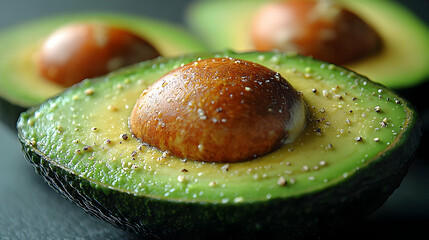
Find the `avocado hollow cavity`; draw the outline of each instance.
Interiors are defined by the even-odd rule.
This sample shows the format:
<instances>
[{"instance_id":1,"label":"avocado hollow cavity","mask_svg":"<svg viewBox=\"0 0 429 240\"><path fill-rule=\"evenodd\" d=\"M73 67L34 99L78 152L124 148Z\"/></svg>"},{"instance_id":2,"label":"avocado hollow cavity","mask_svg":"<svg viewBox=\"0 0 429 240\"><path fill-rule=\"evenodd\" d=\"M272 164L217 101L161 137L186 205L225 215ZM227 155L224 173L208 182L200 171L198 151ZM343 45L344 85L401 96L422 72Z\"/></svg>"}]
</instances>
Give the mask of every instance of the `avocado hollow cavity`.
<instances>
[{"instance_id":1,"label":"avocado hollow cavity","mask_svg":"<svg viewBox=\"0 0 429 240\"><path fill-rule=\"evenodd\" d=\"M306 121L306 109L302 99L299 94L280 74L261 65L252 62L231 58L212 58L193 62L175 69L162 77L149 88L142 93L131 114L130 121L131 132L144 142L179 157L193 160L213 162L234 162L252 159L270 152L276 149L285 143L291 143L304 129Z\"/></svg>"}]
</instances>

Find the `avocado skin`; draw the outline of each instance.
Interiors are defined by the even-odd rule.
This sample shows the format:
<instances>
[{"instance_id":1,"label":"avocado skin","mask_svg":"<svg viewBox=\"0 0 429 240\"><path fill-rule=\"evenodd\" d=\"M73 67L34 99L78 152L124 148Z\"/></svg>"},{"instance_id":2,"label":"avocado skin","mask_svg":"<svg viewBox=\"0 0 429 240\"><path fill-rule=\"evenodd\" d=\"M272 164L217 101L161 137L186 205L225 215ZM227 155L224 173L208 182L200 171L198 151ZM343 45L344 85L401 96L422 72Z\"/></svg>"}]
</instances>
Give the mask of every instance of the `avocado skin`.
<instances>
[{"instance_id":1,"label":"avocado skin","mask_svg":"<svg viewBox=\"0 0 429 240\"><path fill-rule=\"evenodd\" d=\"M108 222L115 226L124 230L130 231L151 239L220 239L253 239L257 238L284 239L297 239L335 234L335 229L341 226L366 216L382 205L398 186L407 172L421 135L421 123L419 118L413 118L408 126L409 130L405 132L398 142L392 143L386 152L373 161L367 166L333 187L321 191L286 199L274 199L248 204L218 204L207 202L179 202L134 195L123 191L114 191L101 183L92 181L75 173L68 169L57 164L31 145L29 141L23 138L19 128L18 135L21 142L26 159L32 164L38 174L55 190L72 202L78 205L91 215ZM26 112L30 114L38 109L35 107Z\"/></svg>"}]
</instances>

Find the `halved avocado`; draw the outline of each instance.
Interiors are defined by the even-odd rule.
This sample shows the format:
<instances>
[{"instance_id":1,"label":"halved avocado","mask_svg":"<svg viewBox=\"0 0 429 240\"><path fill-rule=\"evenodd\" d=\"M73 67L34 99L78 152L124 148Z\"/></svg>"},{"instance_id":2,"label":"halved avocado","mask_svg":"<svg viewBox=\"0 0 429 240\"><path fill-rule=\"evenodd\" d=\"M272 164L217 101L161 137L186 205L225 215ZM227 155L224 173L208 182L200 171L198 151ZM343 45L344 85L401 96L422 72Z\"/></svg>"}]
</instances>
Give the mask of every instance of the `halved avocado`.
<instances>
[{"instance_id":1,"label":"halved avocado","mask_svg":"<svg viewBox=\"0 0 429 240\"><path fill-rule=\"evenodd\" d=\"M29 107L40 103L64 90L64 87L43 78L38 71L37 66L37 54L46 38L56 30L65 25L75 23L101 23L129 31L140 36L149 42L163 56L173 56L186 53L203 51L205 49L203 45L181 28L166 22L130 15L111 13L80 13L51 17L38 20L0 32L0 117L9 125L15 127L17 118L21 112Z\"/></svg>"},{"instance_id":2,"label":"halved avocado","mask_svg":"<svg viewBox=\"0 0 429 240\"><path fill-rule=\"evenodd\" d=\"M317 235L344 223L364 217L378 208L399 185L411 162L411 156L419 141L420 123L411 104L385 87L344 68L302 56L269 52L264 53L252 52L246 53L220 52L146 61L93 80L86 80L68 89L64 93L22 113L18 122L18 134L26 157L40 175L56 190L91 214L123 229L157 238L200 239L223 237L243 239L258 237L288 239ZM278 150L252 160L234 163L219 163L181 159L147 145L132 136L129 127L129 117L134 104L145 89L168 72L190 62L213 57L229 57L258 63L280 73L302 96L308 109L307 125L302 134L292 143L282 145Z\"/></svg>"},{"instance_id":3,"label":"halved avocado","mask_svg":"<svg viewBox=\"0 0 429 240\"><path fill-rule=\"evenodd\" d=\"M364 0L360 1L348 0L336 0L358 15L378 32L382 39L382 47L380 52L344 65L347 67L369 77L373 80L391 88L400 89L414 87L429 79L429 30L427 26L410 11L396 2L388 0ZM256 13L267 1L262 0L238 1L221 0L219 1L201 0L193 3L190 7L187 16L188 25L214 50L231 49L237 51L250 51L255 50L251 37L251 24Z\"/></svg>"}]
</instances>

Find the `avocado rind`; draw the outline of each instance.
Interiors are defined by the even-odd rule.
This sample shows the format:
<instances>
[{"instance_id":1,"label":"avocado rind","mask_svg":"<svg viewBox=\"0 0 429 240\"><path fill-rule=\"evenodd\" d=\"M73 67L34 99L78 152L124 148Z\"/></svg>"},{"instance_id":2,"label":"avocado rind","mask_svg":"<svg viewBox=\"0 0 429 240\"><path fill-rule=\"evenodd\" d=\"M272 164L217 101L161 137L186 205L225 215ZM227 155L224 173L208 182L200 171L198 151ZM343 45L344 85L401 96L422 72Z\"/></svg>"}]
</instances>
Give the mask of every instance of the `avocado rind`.
<instances>
[{"instance_id":1,"label":"avocado rind","mask_svg":"<svg viewBox=\"0 0 429 240\"><path fill-rule=\"evenodd\" d=\"M0 116L4 123L9 126L15 126L20 113L24 110L30 107L38 104L64 90L64 87L42 78L37 69L35 58L44 40L57 29L68 24L84 22L92 22L110 24L119 28L128 29L148 41L159 51L162 56L174 56L189 53L200 52L206 50L204 45L180 26L165 21L148 18L141 16L128 14L108 12L81 12L47 17L35 20L30 23L26 23L0 31Z\"/></svg>"},{"instance_id":2,"label":"avocado rind","mask_svg":"<svg viewBox=\"0 0 429 240\"><path fill-rule=\"evenodd\" d=\"M381 205L399 185L411 162L411 157L418 143L420 134L420 123L412 106L404 98L397 97L407 114L407 119L397 137L384 151L368 161L368 165L345 178L334 179L335 183L328 188L315 190L309 193L285 198L274 198L261 201L220 203L211 201L190 201L157 197L144 194L136 194L132 191L118 188L87 177L59 163L39 150L29 137L27 121L40 107L35 107L22 114L18 124L18 135L27 159L51 186L56 190L91 214L123 229L157 238L183 238L204 239L208 237L219 237L227 232L230 238L252 238L259 236L294 239L311 235L318 235L348 221L366 216ZM170 61L179 63L182 59L165 59L161 58L124 69L111 74L110 77L127 76L137 68L150 68L155 64L165 64ZM196 55L185 59L194 59L228 55L245 58L247 54L236 54L232 52ZM367 80L367 84L384 91L389 91L385 88ZM72 92L88 83L84 82L71 88L66 92ZM296 55L297 63L311 60ZM99 81L108 81L108 77L99 79ZM50 105L49 101L43 105Z\"/></svg>"}]
</instances>

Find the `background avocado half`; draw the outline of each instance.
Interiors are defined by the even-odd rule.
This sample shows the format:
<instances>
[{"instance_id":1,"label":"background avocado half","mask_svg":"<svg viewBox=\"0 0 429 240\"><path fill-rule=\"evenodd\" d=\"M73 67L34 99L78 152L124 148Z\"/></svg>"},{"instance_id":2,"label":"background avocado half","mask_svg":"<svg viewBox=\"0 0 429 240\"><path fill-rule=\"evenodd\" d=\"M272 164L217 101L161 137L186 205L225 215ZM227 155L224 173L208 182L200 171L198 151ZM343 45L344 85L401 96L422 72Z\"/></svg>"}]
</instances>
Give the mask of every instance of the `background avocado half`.
<instances>
[{"instance_id":1,"label":"background avocado half","mask_svg":"<svg viewBox=\"0 0 429 240\"><path fill-rule=\"evenodd\" d=\"M145 62L113 72L105 77L84 81L68 89L60 95L22 113L18 123L18 134L26 157L40 175L57 191L92 215L123 229L156 238L200 238L228 236L232 239L261 237L294 239L310 235L318 236L343 224L366 216L382 205L389 195L398 187L410 164L410 159L419 142L420 124L416 112L409 102L387 88L342 67L300 56L281 53L237 53L225 52L192 55L175 58L162 58ZM229 57L255 62L277 71L302 93L308 107L309 117L307 128L294 143L285 145L278 150L254 160L230 164L186 161L164 153L143 144L131 136L128 121L132 106L143 91L161 76L183 64L210 57Z\"/></svg>"},{"instance_id":2,"label":"background avocado half","mask_svg":"<svg viewBox=\"0 0 429 240\"><path fill-rule=\"evenodd\" d=\"M410 11L393 0L364 0L360 1L350 0L337 0L342 4L362 18L380 34L383 42L382 51L344 66L369 77L373 80L393 89L404 89L419 86L429 78L429 27ZM238 51L247 51L255 49L250 36L250 24L254 15L258 9L270 0L233 1L223 0L219 1L199 0L190 5L187 15L187 23L194 32L213 49L230 49Z\"/></svg>"},{"instance_id":3,"label":"background avocado half","mask_svg":"<svg viewBox=\"0 0 429 240\"><path fill-rule=\"evenodd\" d=\"M29 23L19 25L0 32L0 118L7 124L14 128L18 117L21 112L29 107L40 103L48 98L53 96L64 90L64 87L42 78L38 72L36 63L38 51L46 38L58 28L71 23L82 23L89 22L102 23L119 28L128 30L141 36L149 42L159 51L162 56L173 56L186 53L204 51L204 46L182 28L173 24L163 21L146 18L135 15L107 12L103 13L97 12L89 12L85 13L78 13L47 17L33 21Z\"/></svg>"}]
</instances>

